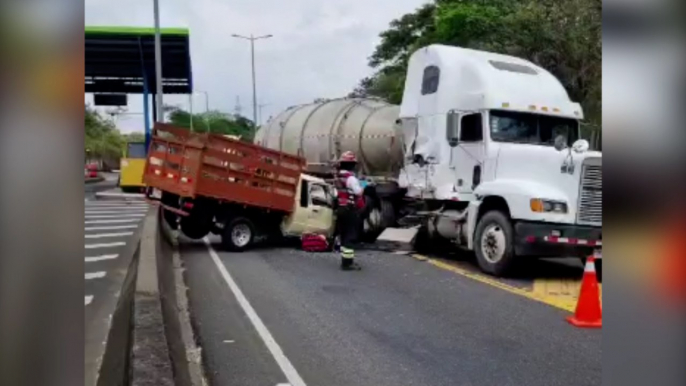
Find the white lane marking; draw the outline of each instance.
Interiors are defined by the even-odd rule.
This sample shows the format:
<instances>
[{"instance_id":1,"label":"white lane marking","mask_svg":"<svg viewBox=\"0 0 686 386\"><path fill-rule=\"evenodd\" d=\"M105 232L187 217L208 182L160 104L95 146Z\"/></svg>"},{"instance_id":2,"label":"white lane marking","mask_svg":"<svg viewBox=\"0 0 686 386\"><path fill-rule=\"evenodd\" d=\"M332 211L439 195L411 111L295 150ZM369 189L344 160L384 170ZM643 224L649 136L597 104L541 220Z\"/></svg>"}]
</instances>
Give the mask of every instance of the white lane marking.
<instances>
[{"instance_id":1,"label":"white lane marking","mask_svg":"<svg viewBox=\"0 0 686 386\"><path fill-rule=\"evenodd\" d=\"M106 272L102 271L98 271L100 272L86 273L85 274L85 280L90 280L95 279L102 278L106 276Z\"/></svg>"},{"instance_id":2,"label":"white lane marking","mask_svg":"<svg viewBox=\"0 0 686 386\"><path fill-rule=\"evenodd\" d=\"M99 238L116 237L120 237L129 236L133 235L133 232L120 232L116 233L111 233L95 234L91 234L85 235L85 238Z\"/></svg>"},{"instance_id":3,"label":"white lane marking","mask_svg":"<svg viewBox=\"0 0 686 386\"><path fill-rule=\"evenodd\" d=\"M117 223L138 222L142 219L138 218L135 218L133 219L119 219L103 220L99 220L85 221L85 224L98 224Z\"/></svg>"},{"instance_id":4,"label":"white lane marking","mask_svg":"<svg viewBox=\"0 0 686 386\"><path fill-rule=\"evenodd\" d=\"M117 230L126 229L137 228L139 224L131 224L127 225L121 225L109 226L105 226L87 227L83 229L86 231L107 230Z\"/></svg>"},{"instance_id":5,"label":"white lane marking","mask_svg":"<svg viewBox=\"0 0 686 386\"><path fill-rule=\"evenodd\" d=\"M112 242L114 243L94 244L86 244L84 248L88 249L105 248L123 246L127 244L124 242Z\"/></svg>"},{"instance_id":6,"label":"white lane marking","mask_svg":"<svg viewBox=\"0 0 686 386\"><path fill-rule=\"evenodd\" d=\"M216 252L211 245L208 238L203 238L206 244L210 255L222 276L256 330L289 382L293 386L306 386L304 381L293 366L260 318L229 273Z\"/></svg>"},{"instance_id":7,"label":"white lane marking","mask_svg":"<svg viewBox=\"0 0 686 386\"><path fill-rule=\"evenodd\" d=\"M118 210L109 210L105 211L99 210L86 210L85 213L86 215L95 214L136 214L145 213L149 210L147 209L122 209Z\"/></svg>"},{"instance_id":8,"label":"white lane marking","mask_svg":"<svg viewBox=\"0 0 686 386\"><path fill-rule=\"evenodd\" d=\"M128 214L108 215L86 215L85 218L88 219L96 219L113 218L117 218L138 217L143 217L147 214L143 213L140 213L142 214Z\"/></svg>"},{"instance_id":9,"label":"white lane marking","mask_svg":"<svg viewBox=\"0 0 686 386\"><path fill-rule=\"evenodd\" d=\"M106 255L91 257L87 257L85 258L85 262L94 262L108 260L115 259L120 255L116 254L109 254L111 255Z\"/></svg>"},{"instance_id":10,"label":"white lane marking","mask_svg":"<svg viewBox=\"0 0 686 386\"><path fill-rule=\"evenodd\" d=\"M280 383L275 386L292 386L291 384L287 383Z\"/></svg>"},{"instance_id":11,"label":"white lane marking","mask_svg":"<svg viewBox=\"0 0 686 386\"><path fill-rule=\"evenodd\" d=\"M129 204L125 202L114 203L110 204L97 204L93 202L89 202L83 205L87 208L98 208L102 209L113 208L148 208L151 206L145 203L135 204Z\"/></svg>"},{"instance_id":12,"label":"white lane marking","mask_svg":"<svg viewBox=\"0 0 686 386\"><path fill-rule=\"evenodd\" d=\"M146 203L135 203L119 202L101 203L90 201L84 204L87 207L97 208L120 207L149 207L150 205Z\"/></svg>"},{"instance_id":13,"label":"white lane marking","mask_svg":"<svg viewBox=\"0 0 686 386\"><path fill-rule=\"evenodd\" d=\"M93 300L93 296L92 295L89 295L85 296L85 305L89 305L92 301Z\"/></svg>"}]
</instances>

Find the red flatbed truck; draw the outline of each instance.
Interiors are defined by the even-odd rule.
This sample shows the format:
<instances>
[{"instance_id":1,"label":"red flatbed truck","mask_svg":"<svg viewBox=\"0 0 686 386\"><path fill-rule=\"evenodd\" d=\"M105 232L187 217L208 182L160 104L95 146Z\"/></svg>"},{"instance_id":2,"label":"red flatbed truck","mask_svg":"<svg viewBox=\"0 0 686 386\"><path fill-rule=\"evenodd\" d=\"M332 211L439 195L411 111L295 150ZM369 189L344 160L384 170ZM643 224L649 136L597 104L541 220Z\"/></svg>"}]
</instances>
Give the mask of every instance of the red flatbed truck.
<instances>
[{"instance_id":1,"label":"red flatbed truck","mask_svg":"<svg viewBox=\"0 0 686 386\"><path fill-rule=\"evenodd\" d=\"M219 234L226 248L239 251L248 248L260 237L280 233L280 227L285 217L295 210L301 175L306 165L306 159L216 134L206 133L193 133L186 129L156 122L144 171L144 181L148 188L148 198L159 202L165 212L165 217L170 224L178 223L186 236L195 239L201 239L210 233ZM154 197L154 190L161 192L160 197Z\"/></svg>"}]
</instances>

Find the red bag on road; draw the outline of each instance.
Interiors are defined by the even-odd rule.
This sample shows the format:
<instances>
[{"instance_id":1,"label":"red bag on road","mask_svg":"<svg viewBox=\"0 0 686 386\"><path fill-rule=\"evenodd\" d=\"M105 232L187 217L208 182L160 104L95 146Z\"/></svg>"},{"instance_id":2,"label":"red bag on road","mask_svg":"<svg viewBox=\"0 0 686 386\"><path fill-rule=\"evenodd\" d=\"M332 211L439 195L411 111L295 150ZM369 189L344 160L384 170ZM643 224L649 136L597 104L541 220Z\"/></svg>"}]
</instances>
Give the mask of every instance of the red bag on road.
<instances>
[{"instance_id":1,"label":"red bag on road","mask_svg":"<svg viewBox=\"0 0 686 386\"><path fill-rule=\"evenodd\" d=\"M303 251L314 252L324 252L329 250L329 243L324 235L313 234L303 234L301 238L301 243Z\"/></svg>"}]
</instances>

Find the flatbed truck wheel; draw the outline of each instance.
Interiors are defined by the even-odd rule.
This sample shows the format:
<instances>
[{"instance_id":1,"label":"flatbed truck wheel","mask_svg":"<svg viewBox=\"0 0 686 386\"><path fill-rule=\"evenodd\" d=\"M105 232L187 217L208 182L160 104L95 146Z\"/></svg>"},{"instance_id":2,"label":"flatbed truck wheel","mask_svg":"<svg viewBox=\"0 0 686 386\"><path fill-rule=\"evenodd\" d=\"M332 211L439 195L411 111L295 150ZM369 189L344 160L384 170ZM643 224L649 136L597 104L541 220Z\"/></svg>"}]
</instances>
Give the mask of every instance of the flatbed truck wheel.
<instances>
[{"instance_id":1,"label":"flatbed truck wheel","mask_svg":"<svg viewBox=\"0 0 686 386\"><path fill-rule=\"evenodd\" d=\"M181 219L180 224L181 230L186 237L196 240L201 239L210 233L211 226L212 226L211 222L207 221L203 222L202 219L195 219L187 217Z\"/></svg>"},{"instance_id":2,"label":"flatbed truck wheel","mask_svg":"<svg viewBox=\"0 0 686 386\"><path fill-rule=\"evenodd\" d=\"M474 248L478 264L482 271L497 277L504 276L511 268L516 258L514 251L514 230L511 222L507 215L500 211L494 210L484 214L478 222L475 233Z\"/></svg>"},{"instance_id":3,"label":"flatbed truck wheel","mask_svg":"<svg viewBox=\"0 0 686 386\"><path fill-rule=\"evenodd\" d=\"M255 227L251 220L244 217L237 217L230 220L224 227L222 235L222 244L225 249L236 252L240 252L249 248L253 243L255 239Z\"/></svg>"}]
</instances>

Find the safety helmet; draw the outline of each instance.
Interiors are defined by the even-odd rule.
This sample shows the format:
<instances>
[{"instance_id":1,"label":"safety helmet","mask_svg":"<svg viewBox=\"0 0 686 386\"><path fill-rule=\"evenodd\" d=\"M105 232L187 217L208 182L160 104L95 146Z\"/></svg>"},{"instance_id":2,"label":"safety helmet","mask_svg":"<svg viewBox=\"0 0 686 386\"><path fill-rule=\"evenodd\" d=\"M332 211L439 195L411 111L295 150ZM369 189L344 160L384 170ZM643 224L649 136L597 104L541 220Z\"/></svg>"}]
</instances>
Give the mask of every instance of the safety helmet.
<instances>
[{"instance_id":1,"label":"safety helmet","mask_svg":"<svg viewBox=\"0 0 686 386\"><path fill-rule=\"evenodd\" d=\"M345 162L357 162L357 159L355 153L351 151L344 151L339 158L338 162L340 163Z\"/></svg>"}]
</instances>

